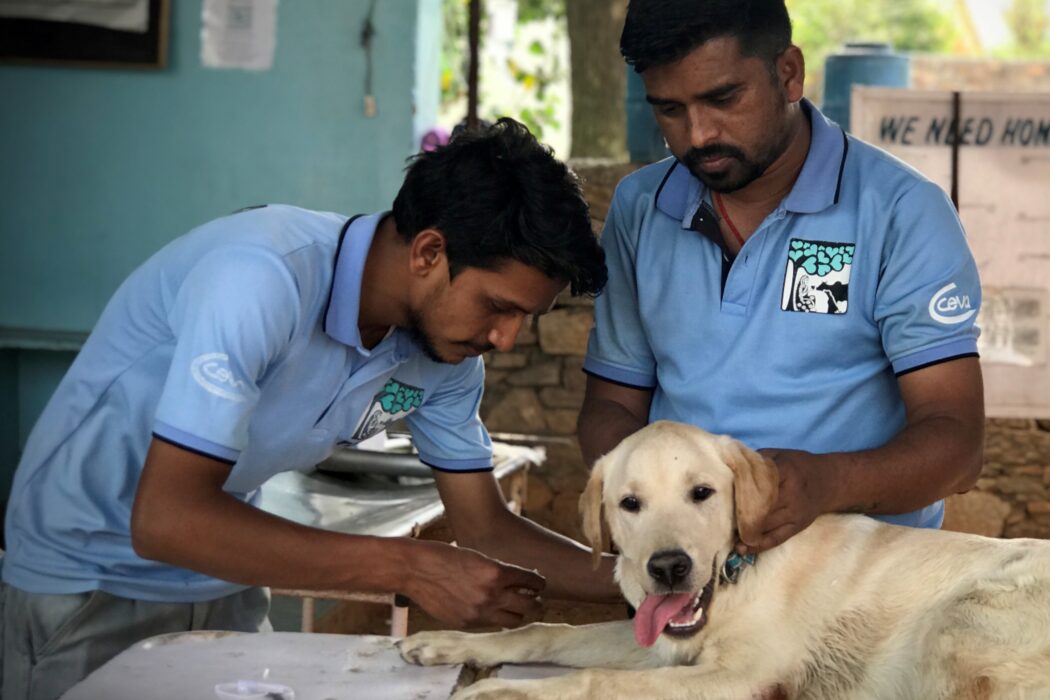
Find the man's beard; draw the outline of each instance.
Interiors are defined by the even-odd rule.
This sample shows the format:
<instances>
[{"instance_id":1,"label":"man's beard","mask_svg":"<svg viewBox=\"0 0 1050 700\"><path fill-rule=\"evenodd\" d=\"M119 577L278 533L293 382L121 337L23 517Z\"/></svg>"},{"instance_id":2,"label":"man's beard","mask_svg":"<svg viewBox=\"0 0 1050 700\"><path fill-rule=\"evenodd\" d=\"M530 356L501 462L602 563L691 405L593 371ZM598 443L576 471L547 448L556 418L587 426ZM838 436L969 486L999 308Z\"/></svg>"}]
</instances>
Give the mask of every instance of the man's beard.
<instances>
[{"instance_id":1,"label":"man's beard","mask_svg":"<svg viewBox=\"0 0 1050 700\"><path fill-rule=\"evenodd\" d=\"M443 363L450 363L450 361L440 355L436 349L433 338L426 328L426 325L419 313L413 309L409 311L408 324L406 329L409 334L411 339L417 344L428 358L436 362Z\"/></svg>"},{"instance_id":2,"label":"man's beard","mask_svg":"<svg viewBox=\"0 0 1050 700\"><path fill-rule=\"evenodd\" d=\"M680 159L693 175L712 191L727 194L744 188L764 174L788 148L791 138L791 130L785 127L775 140L763 145L754 157L750 157L740 148L725 144L713 144L700 148L690 148ZM731 163L729 168L715 173L706 172L701 169L701 161L720 157L726 157L737 163Z\"/></svg>"},{"instance_id":3,"label":"man's beard","mask_svg":"<svg viewBox=\"0 0 1050 700\"><path fill-rule=\"evenodd\" d=\"M408 325L405 329L409 334L412 341L416 343L429 359L436 362L446 364L456 364L463 360L451 360L441 355L436 348L434 337L427 327L426 323L418 312L411 309L408 313ZM470 347L478 355L495 349L490 343L479 346L472 343L456 343Z\"/></svg>"},{"instance_id":4,"label":"man's beard","mask_svg":"<svg viewBox=\"0 0 1050 700\"><path fill-rule=\"evenodd\" d=\"M758 162L750 160L740 149L728 145L716 144L700 148L690 148L681 159L692 174L711 190L722 193L729 193L743 188L761 176L776 157L768 162ZM702 161L720 157L726 157L736 161L737 168L732 167L716 172L706 172L701 167Z\"/></svg>"}]
</instances>

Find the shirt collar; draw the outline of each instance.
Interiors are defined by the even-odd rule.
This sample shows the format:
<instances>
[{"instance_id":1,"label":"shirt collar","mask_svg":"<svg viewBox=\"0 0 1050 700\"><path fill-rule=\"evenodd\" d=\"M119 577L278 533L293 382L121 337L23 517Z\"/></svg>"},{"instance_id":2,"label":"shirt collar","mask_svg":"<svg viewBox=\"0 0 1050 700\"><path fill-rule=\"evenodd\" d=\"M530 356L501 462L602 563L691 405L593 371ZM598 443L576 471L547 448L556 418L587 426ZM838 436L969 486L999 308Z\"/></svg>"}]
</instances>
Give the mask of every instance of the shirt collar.
<instances>
[{"instance_id":1,"label":"shirt collar","mask_svg":"<svg viewBox=\"0 0 1050 700\"><path fill-rule=\"evenodd\" d=\"M808 99L802 98L801 107L810 119L811 129L811 141L808 154L794 186L781 205L786 210L799 213L818 213L838 202L848 143L844 130L828 119ZM683 228L689 228L695 215L707 193L707 188L680 163L674 159L669 159L669 168L656 194L656 206L661 212L681 221Z\"/></svg>"},{"instance_id":2,"label":"shirt collar","mask_svg":"<svg viewBox=\"0 0 1050 700\"><path fill-rule=\"evenodd\" d=\"M848 141L843 129L823 115L810 101L802 99L802 108L810 118L811 128L811 144L805 163L790 193L784 201L784 209L798 213L817 213L826 209L838 202L848 146Z\"/></svg>"},{"instance_id":3,"label":"shirt collar","mask_svg":"<svg viewBox=\"0 0 1050 700\"><path fill-rule=\"evenodd\" d=\"M337 247L333 279L328 305L324 317L323 330L332 338L355 349L364 356L369 356L381 346L386 347L393 345L396 349L397 359L402 360L420 351L418 345L411 340L408 334L396 328L392 335L370 351L363 344L358 323L361 303L361 288L365 263L373 239L379 224L389 212L382 212L377 214L352 217L344 224Z\"/></svg>"}]
</instances>

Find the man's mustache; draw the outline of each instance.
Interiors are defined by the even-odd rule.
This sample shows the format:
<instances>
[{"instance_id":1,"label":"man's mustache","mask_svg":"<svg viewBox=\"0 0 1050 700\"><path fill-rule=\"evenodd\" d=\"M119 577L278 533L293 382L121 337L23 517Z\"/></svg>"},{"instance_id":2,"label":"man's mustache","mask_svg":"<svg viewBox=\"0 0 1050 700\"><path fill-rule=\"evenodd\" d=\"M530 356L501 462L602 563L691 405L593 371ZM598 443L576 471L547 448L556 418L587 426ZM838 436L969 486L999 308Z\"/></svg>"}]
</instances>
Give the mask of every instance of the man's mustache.
<instances>
[{"instance_id":1,"label":"man's mustache","mask_svg":"<svg viewBox=\"0 0 1050 700\"><path fill-rule=\"evenodd\" d=\"M706 160L723 157L733 158L742 161L746 160L745 154L738 148L723 144L714 144L700 148L690 148L684 155L682 159L685 165L691 169L698 167L701 162Z\"/></svg>"}]
</instances>

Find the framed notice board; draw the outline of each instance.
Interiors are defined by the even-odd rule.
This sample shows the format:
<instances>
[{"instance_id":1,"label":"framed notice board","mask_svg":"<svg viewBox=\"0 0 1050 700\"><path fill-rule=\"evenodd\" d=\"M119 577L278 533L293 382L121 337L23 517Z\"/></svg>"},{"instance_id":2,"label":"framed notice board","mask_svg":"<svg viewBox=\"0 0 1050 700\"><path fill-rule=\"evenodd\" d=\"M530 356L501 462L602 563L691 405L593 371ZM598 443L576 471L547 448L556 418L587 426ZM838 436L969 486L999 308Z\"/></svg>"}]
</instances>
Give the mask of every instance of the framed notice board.
<instances>
[{"instance_id":1,"label":"framed notice board","mask_svg":"<svg viewBox=\"0 0 1050 700\"><path fill-rule=\"evenodd\" d=\"M902 159L948 191L955 191L960 216L981 275L982 301L976 321L982 330L978 345L984 377L986 412L991 417L1050 418L1050 199L1047 184L1050 180L1050 94L989 92L959 93L853 86L850 124L854 134Z\"/></svg>"},{"instance_id":2,"label":"framed notice board","mask_svg":"<svg viewBox=\"0 0 1050 700\"><path fill-rule=\"evenodd\" d=\"M7 62L65 65L125 67L157 69L166 67L169 26L169 0L141 0L149 5L144 31L129 31L88 23L35 18L31 16L0 15L0 61ZM40 3L54 8L56 2ZM32 5L32 0L27 0L19 5Z\"/></svg>"}]
</instances>

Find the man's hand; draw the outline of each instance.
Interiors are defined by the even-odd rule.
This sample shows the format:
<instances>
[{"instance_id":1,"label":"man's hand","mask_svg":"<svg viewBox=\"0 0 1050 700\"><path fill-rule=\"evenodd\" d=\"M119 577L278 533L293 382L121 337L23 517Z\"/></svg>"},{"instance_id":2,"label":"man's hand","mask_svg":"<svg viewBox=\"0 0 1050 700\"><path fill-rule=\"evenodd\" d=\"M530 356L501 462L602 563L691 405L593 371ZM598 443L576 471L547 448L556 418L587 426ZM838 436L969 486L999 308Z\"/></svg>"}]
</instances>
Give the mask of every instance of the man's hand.
<instances>
[{"instance_id":1,"label":"man's hand","mask_svg":"<svg viewBox=\"0 0 1050 700\"><path fill-rule=\"evenodd\" d=\"M738 545L739 553L757 553L774 547L805 529L819 516L832 510L834 478L814 454L798 450L776 449L762 449L759 453L775 462L779 473L779 491L777 501L763 521L761 527L762 535L758 542Z\"/></svg>"},{"instance_id":2,"label":"man's hand","mask_svg":"<svg viewBox=\"0 0 1050 700\"><path fill-rule=\"evenodd\" d=\"M537 618L543 610L539 594L545 586L545 579L537 573L489 558L475 551L434 542L419 541L412 551L403 592L434 617L457 627L492 625L503 627L517 627L530 618Z\"/></svg>"}]
</instances>

